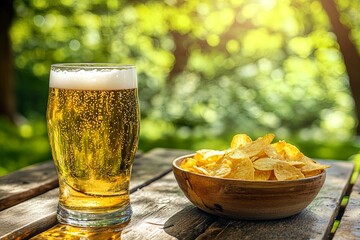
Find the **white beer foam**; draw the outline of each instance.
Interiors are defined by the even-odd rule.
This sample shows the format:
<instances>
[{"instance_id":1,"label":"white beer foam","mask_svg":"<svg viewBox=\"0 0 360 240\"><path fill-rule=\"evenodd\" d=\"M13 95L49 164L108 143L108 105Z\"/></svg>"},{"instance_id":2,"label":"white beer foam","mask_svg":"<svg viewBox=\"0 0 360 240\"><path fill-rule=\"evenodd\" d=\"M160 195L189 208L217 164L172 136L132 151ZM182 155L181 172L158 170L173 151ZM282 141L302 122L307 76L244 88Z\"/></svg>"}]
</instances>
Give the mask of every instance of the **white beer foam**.
<instances>
[{"instance_id":1,"label":"white beer foam","mask_svg":"<svg viewBox=\"0 0 360 240\"><path fill-rule=\"evenodd\" d=\"M93 70L65 71L57 71L51 70L50 75L50 82L49 84L50 88L72 89L81 90L111 90L128 89L137 88L137 77L136 72L134 68L129 68L125 69L120 69Z\"/></svg>"}]
</instances>

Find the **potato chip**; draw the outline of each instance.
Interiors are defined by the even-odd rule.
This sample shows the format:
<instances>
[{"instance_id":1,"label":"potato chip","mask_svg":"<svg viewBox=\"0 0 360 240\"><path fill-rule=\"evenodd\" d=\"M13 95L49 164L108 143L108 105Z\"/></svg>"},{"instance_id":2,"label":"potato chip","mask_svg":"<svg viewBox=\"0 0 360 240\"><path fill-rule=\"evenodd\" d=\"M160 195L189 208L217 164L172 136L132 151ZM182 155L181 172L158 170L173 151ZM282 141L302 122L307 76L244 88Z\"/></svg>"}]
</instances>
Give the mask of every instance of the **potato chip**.
<instances>
[{"instance_id":1,"label":"potato chip","mask_svg":"<svg viewBox=\"0 0 360 240\"><path fill-rule=\"evenodd\" d=\"M271 146L275 148L278 153L281 153L285 147L286 143L285 141L281 140L275 143L271 144ZM284 152L285 154L285 151Z\"/></svg>"},{"instance_id":2,"label":"potato chip","mask_svg":"<svg viewBox=\"0 0 360 240\"><path fill-rule=\"evenodd\" d=\"M297 160L303 157L304 156L297 147L284 141L280 141L277 143L273 144L273 147L275 147L276 151L281 155L283 159L288 160Z\"/></svg>"},{"instance_id":3,"label":"potato chip","mask_svg":"<svg viewBox=\"0 0 360 240\"><path fill-rule=\"evenodd\" d=\"M252 161L248 158L241 158L239 159L234 159L233 162L233 167L231 172L228 176L229 178L233 178L241 180L254 180L254 174L255 170L253 166Z\"/></svg>"},{"instance_id":4,"label":"potato chip","mask_svg":"<svg viewBox=\"0 0 360 240\"><path fill-rule=\"evenodd\" d=\"M264 181L269 180L270 177L273 172L272 170L268 171L262 171L255 169L254 176L254 180L259 181Z\"/></svg>"},{"instance_id":5,"label":"potato chip","mask_svg":"<svg viewBox=\"0 0 360 240\"><path fill-rule=\"evenodd\" d=\"M247 158L252 157L258 154L263 151L263 150L266 146L267 145L271 143L275 136L273 135L275 134L268 134L264 136L259 138L254 141L247 144L242 147L235 149L236 150L229 155L229 156L234 159Z\"/></svg>"},{"instance_id":6,"label":"potato chip","mask_svg":"<svg viewBox=\"0 0 360 240\"><path fill-rule=\"evenodd\" d=\"M209 172L202 167L195 166L194 165L193 170L192 172L201 174L209 176L210 174ZM191 172L191 169L190 170Z\"/></svg>"},{"instance_id":7,"label":"potato chip","mask_svg":"<svg viewBox=\"0 0 360 240\"><path fill-rule=\"evenodd\" d=\"M230 158L226 156L225 156L216 162L219 164L226 164L232 168L233 164L232 160Z\"/></svg>"},{"instance_id":8,"label":"potato chip","mask_svg":"<svg viewBox=\"0 0 360 240\"><path fill-rule=\"evenodd\" d=\"M274 173L277 179L280 180L293 180L305 178L305 177L301 171L295 167L284 161L279 161L275 164L274 169Z\"/></svg>"},{"instance_id":9,"label":"potato chip","mask_svg":"<svg viewBox=\"0 0 360 240\"><path fill-rule=\"evenodd\" d=\"M209 165L204 165L203 168L208 174L206 175L220 177L224 177L228 175L231 171L231 167L229 165L225 164L207 164Z\"/></svg>"},{"instance_id":10,"label":"potato chip","mask_svg":"<svg viewBox=\"0 0 360 240\"><path fill-rule=\"evenodd\" d=\"M194 156L194 159L204 164L213 163L217 161L224 156L225 152L226 151L221 151L204 149L196 152Z\"/></svg>"},{"instance_id":11,"label":"potato chip","mask_svg":"<svg viewBox=\"0 0 360 240\"><path fill-rule=\"evenodd\" d=\"M305 156L304 155L301 159L305 164L301 169L302 172L310 172L318 170L323 170L330 167L331 166L325 165L320 164L313 160Z\"/></svg>"},{"instance_id":12,"label":"potato chip","mask_svg":"<svg viewBox=\"0 0 360 240\"><path fill-rule=\"evenodd\" d=\"M194 167L196 165L197 161L195 159L191 158L187 158L183 160L180 167L187 170Z\"/></svg>"},{"instance_id":13,"label":"potato chip","mask_svg":"<svg viewBox=\"0 0 360 240\"><path fill-rule=\"evenodd\" d=\"M253 165L255 169L265 171L274 170L274 165L280 160L269 158L262 158L253 162Z\"/></svg>"},{"instance_id":14,"label":"potato chip","mask_svg":"<svg viewBox=\"0 0 360 240\"><path fill-rule=\"evenodd\" d=\"M275 180L291 180L314 176L322 173L325 169L331 166L321 164L312 159L307 157L295 146L284 141L272 142L276 135L271 133L252 141L248 135L244 134L236 134L231 140L230 148L222 151L205 149L200 150L196 152L193 158L187 158L183 160L180 167L184 170L204 175L225 178L231 178L245 180L254 180L258 181Z\"/></svg>"},{"instance_id":15,"label":"potato chip","mask_svg":"<svg viewBox=\"0 0 360 240\"><path fill-rule=\"evenodd\" d=\"M187 158L183 160L180 166L183 169L187 171L193 172L195 173L204 174L201 170L200 172L198 168L197 170L197 161L195 159L191 158Z\"/></svg>"},{"instance_id":16,"label":"potato chip","mask_svg":"<svg viewBox=\"0 0 360 240\"><path fill-rule=\"evenodd\" d=\"M307 164L301 161L285 161L288 163L293 166L298 167L296 168L300 168L306 165Z\"/></svg>"},{"instance_id":17,"label":"potato chip","mask_svg":"<svg viewBox=\"0 0 360 240\"><path fill-rule=\"evenodd\" d=\"M268 158L278 159L282 159L281 155L276 151L275 147L272 146L272 145L268 145L264 148L264 152L265 156L270 157Z\"/></svg>"},{"instance_id":18,"label":"potato chip","mask_svg":"<svg viewBox=\"0 0 360 240\"><path fill-rule=\"evenodd\" d=\"M248 135L244 134L236 134L232 139L230 147L236 149L234 148L238 148L244 146L248 143L252 142L252 140Z\"/></svg>"}]
</instances>

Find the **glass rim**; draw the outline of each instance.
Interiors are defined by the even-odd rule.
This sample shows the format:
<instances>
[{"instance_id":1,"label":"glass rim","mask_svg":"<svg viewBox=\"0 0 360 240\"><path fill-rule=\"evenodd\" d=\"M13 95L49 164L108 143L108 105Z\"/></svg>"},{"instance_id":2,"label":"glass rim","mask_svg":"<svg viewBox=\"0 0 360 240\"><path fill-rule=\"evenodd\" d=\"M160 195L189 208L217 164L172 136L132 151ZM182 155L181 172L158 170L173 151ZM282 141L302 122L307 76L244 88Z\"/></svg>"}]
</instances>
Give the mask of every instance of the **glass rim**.
<instances>
[{"instance_id":1,"label":"glass rim","mask_svg":"<svg viewBox=\"0 0 360 240\"><path fill-rule=\"evenodd\" d=\"M54 63L56 64L51 64L51 69L55 68L58 69L135 69L135 65L133 64L129 64L111 63Z\"/></svg>"}]
</instances>

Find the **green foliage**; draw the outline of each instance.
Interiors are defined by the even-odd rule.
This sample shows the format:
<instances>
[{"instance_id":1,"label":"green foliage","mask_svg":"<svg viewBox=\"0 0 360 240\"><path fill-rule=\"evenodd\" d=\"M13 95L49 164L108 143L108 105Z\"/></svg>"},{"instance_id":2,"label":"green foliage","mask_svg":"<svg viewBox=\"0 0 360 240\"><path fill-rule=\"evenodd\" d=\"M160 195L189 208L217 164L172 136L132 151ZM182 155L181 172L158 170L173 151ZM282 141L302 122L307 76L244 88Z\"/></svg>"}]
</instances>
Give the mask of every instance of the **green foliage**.
<instances>
[{"instance_id":1,"label":"green foliage","mask_svg":"<svg viewBox=\"0 0 360 240\"><path fill-rule=\"evenodd\" d=\"M10 32L15 56L17 80L16 85L18 108L23 115L31 116L34 112L44 116L46 108L49 67L54 62L115 62L136 64L138 73L142 120L140 145L144 149L162 146L184 148L212 147L219 148L227 144L231 135L243 131L254 137L273 131L279 138L292 139L307 149L312 156L345 159L359 151L352 138L356 121L344 63L328 19L319 1L291 0L226 0L222 1L206 0L179 1L175 0L157 1L127 1L107 0L85 1L61 0L56 1L34 0L27 1L15 0L16 18ZM357 1L337 0L342 20L349 27L355 44L360 48L360 5Z\"/></svg>"},{"instance_id":2,"label":"green foliage","mask_svg":"<svg viewBox=\"0 0 360 240\"><path fill-rule=\"evenodd\" d=\"M31 120L18 126L15 126L9 122L1 118L0 119L0 176L31 164L51 159L50 148L47 137L46 126L44 120L36 117Z\"/></svg>"},{"instance_id":3,"label":"green foliage","mask_svg":"<svg viewBox=\"0 0 360 240\"><path fill-rule=\"evenodd\" d=\"M356 180L357 180L360 173L360 152L357 154L353 155L350 159L354 162L355 166L354 172L352 176L351 183L354 184L355 184Z\"/></svg>"},{"instance_id":4,"label":"green foliage","mask_svg":"<svg viewBox=\"0 0 360 240\"><path fill-rule=\"evenodd\" d=\"M47 91L47 81L50 64L56 62L112 62L135 63L138 69L140 95L143 117L155 120L159 118L172 122L176 128L202 124L204 130L221 134L256 129L261 132L276 131L284 137L295 134L311 139L334 137L343 140L350 137L356 123L354 118L352 101L349 93L344 65L336 41L331 33L326 15L317 1L309 3L299 0L287 1L184 1L150 1L146 4L100 0L94 2L80 3L76 1L32 1L26 2L18 0L15 5L18 16L11 31L14 47L18 77L18 93L21 113L35 110L44 114ZM346 19L356 36L358 29L350 22L360 20L353 14ZM182 60L185 64L175 75L171 69ZM348 4L342 3L344 15L349 11ZM174 33L180 34L181 38L179 43ZM183 46L185 52L175 52Z\"/></svg>"}]
</instances>

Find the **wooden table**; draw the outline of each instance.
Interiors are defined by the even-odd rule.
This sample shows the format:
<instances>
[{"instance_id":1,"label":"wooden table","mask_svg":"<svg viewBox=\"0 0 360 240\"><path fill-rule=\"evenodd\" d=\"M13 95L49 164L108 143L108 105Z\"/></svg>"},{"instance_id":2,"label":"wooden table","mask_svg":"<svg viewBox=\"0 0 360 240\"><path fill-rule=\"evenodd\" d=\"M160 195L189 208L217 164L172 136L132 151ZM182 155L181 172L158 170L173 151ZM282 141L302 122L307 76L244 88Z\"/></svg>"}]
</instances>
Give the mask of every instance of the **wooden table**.
<instances>
[{"instance_id":1,"label":"wooden table","mask_svg":"<svg viewBox=\"0 0 360 240\"><path fill-rule=\"evenodd\" d=\"M122 231L117 228L85 229L58 224L56 218L56 207L58 199L58 184L55 170L52 161L46 162L29 167L0 178L0 239L140 239L154 239L158 240L175 239L277 239L360 239L360 177L353 186L350 182L354 167L351 162L327 161L332 167L328 170L327 179L321 191L314 201L303 211L299 214L285 219L269 221L239 221L212 216L199 210L188 201L179 188L171 170L171 163L174 158L191 152L188 151L168 149L155 149L150 152L138 155L134 164L131 182L131 200L133 211L132 221ZM333 226L336 221L340 222L339 226L334 234ZM348 204L344 204L343 196L349 196Z\"/></svg>"}]
</instances>

